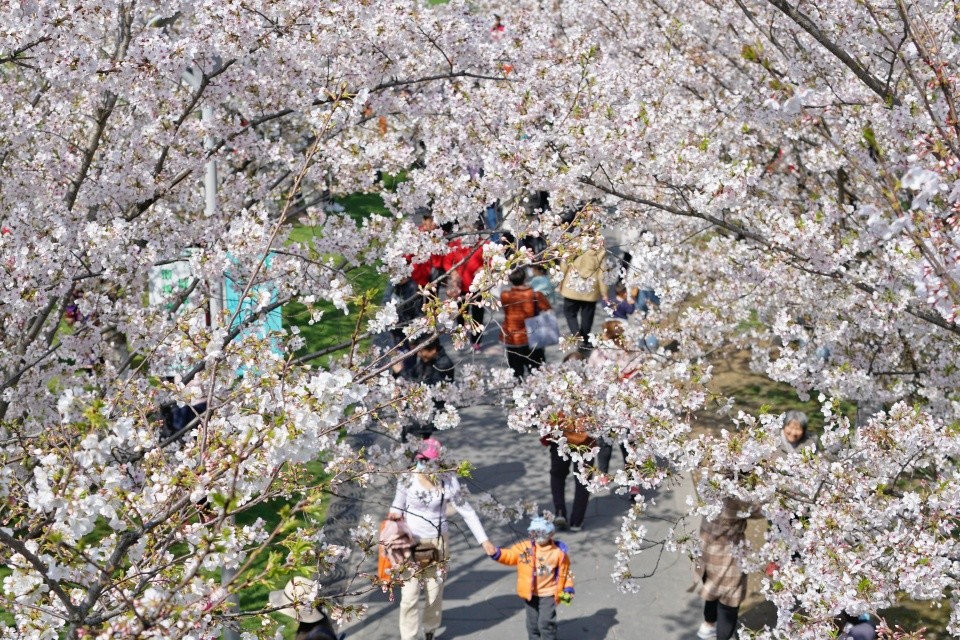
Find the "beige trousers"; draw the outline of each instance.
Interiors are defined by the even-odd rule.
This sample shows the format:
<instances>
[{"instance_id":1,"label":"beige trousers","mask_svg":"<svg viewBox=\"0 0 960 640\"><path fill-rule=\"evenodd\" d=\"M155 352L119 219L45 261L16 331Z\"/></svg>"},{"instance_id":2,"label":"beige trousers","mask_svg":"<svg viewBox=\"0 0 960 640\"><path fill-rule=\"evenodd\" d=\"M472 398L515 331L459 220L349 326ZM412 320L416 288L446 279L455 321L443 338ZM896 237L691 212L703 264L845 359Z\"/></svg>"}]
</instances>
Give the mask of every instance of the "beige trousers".
<instances>
[{"instance_id":1,"label":"beige trousers","mask_svg":"<svg viewBox=\"0 0 960 640\"><path fill-rule=\"evenodd\" d=\"M400 609L400 640L423 640L425 633L436 632L441 623L442 612L443 578L440 567L432 566L424 570L409 571L403 576L404 582L401 588ZM445 538L421 539L421 543L433 544L439 547L443 558L447 559L447 546ZM419 600L422 591L424 595L423 603Z\"/></svg>"}]
</instances>

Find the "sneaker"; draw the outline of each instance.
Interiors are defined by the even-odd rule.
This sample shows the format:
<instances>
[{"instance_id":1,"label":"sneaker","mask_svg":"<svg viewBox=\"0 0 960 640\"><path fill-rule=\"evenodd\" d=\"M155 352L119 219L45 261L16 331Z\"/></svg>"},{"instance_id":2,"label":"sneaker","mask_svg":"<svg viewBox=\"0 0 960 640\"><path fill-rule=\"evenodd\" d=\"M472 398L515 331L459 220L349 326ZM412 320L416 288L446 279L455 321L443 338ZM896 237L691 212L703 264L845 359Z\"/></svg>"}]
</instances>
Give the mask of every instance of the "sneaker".
<instances>
[{"instance_id":1,"label":"sneaker","mask_svg":"<svg viewBox=\"0 0 960 640\"><path fill-rule=\"evenodd\" d=\"M582 525L572 525L568 528L570 532L580 532L582 529Z\"/></svg>"},{"instance_id":2,"label":"sneaker","mask_svg":"<svg viewBox=\"0 0 960 640\"><path fill-rule=\"evenodd\" d=\"M553 523L557 530L567 530L567 520L562 516L556 516L553 521Z\"/></svg>"},{"instance_id":3,"label":"sneaker","mask_svg":"<svg viewBox=\"0 0 960 640\"><path fill-rule=\"evenodd\" d=\"M714 640L716 637L716 626L703 622L700 626L697 632L697 637L703 640Z\"/></svg>"}]
</instances>

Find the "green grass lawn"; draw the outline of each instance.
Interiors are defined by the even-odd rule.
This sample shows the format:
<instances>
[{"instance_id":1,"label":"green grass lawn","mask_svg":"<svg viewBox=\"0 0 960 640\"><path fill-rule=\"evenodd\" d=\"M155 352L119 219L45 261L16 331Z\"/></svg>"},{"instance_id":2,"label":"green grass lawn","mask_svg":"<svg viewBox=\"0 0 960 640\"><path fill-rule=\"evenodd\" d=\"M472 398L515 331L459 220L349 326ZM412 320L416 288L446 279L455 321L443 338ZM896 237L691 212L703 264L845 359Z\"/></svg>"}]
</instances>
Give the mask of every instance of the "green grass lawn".
<instances>
[{"instance_id":1,"label":"green grass lawn","mask_svg":"<svg viewBox=\"0 0 960 640\"><path fill-rule=\"evenodd\" d=\"M732 425L730 419L740 411L756 415L762 411L778 414L791 410L802 410L808 415L810 433L817 434L822 433L823 419L816 391L810 392L810 400L802 400L790 385L774 381L767 377L753 372L749 368L749 354L745 351L726 355L714 363L713 376L708 386L712 392L725 397L735 397L735 402L728 416L719 416L710 407L697 413L696 427L706 430L730 429ZM855 404L841 401L839 409L846 417L854 419L856 411Z\"/></svg>"},{"instance_id":2,"label":"green grass lawn","mask_svg":"<svg viewBox=\"0 0 960 640\"><path fill-rule=\"evenodd\" d=\"M350 313L346 314L328 302L319 302L313 307L324 312L322 319L311 326L311 310L301 303L294 302L284 306L282 315L284 328L297 326L306 343L298 356L314 353L351 340L353 336L364 331L367 321L375 309L368 307L365 317L358 322L363 297L367 299L369 305L379 306L387 278L378 272L375 263L351 268L347 276L353 286L356 297L349 305ZM358 223L371 213L385 215L389 214L380 196L375 194L357 193L337 199L345 209L342 215L348 215ZM257 610L266 606L270 590L282 589L292 575L285 575L274 583L250 588L240 593L240 610L245 611ZM238 519L238 524L246 524L262 517L272 528L278 521L277 512L285 503L275 502L257 506ZM302 226L291 231L290 240L308 244L311 238L322 234L322 228ZM296 631L296 622L280 614L271 614L272 618L282 624L284 638L292 638ZM324 474L323 462L316 461L307 465L307 472L318 481ZM266 566L268 556L265 552L249 569L255 574ZM260 627L260 619L245 620L242 628L252 631ZM324 367L336 353L311 361L312 366ZM271 550L283 550L282 545L276 544ZM361 347L368 345L370 340L360 342ZM391 177L385 181L396 182Z\"/></svg>"},{"instance_id":3,"label":"green grass lawn","mask_svg":"<svg viewBox=\"0 0 960 640\"><path fill-rule=\"evenodd\" d=\"M262 584L243 590L239 595L240 611L256 611L267 606L270 591L282 589L293 574L284 574L277 577L272 583ZM261 517L266 524L267 530L271 530L279 524L281 519L280 514L285 505L293 505L298 497L294 496L292 501L276 500L260 504L237 516L236 521L237 525L249 525ZM269 552L278 552L285 557L287 549L284 545L284 539L297 537L297 529L291 524L287 528L283 538L270 546L252 563L248 570L250 576L259 575L267 566ZM325 465L319 461L312 461L305 466L306 484L313 485L322 483L326 478ZM273 612L270 617L282 624L285 638L292 638L296 631L297 624L290 618ZM257 616L243 621L242 626L245 630L254 631L262 627L261 619ZM320 512L312 514L313 518L323 519L328 502L324 501ZM306 518L301 513L293 517L294 523L307 524ZM310 574L310 567L304 567L303 575Z\"/></svg>"},{"instance_id":4,"label":"green grass lawn","mask_svg":"<svg viewBox=\"0 0 960 640\"><path fill-rule=\"evenodd\" d=\"M349 277L357 296L349 305L350 313L346 314L328 302L322 301L317 303L312 307L324 312L322 320L314 324L309 324L312 312L303 304L295 302L285 305L282 313L284 327L297 326L306 342L305 346L296 355L301 356L317 352L348 341L356 334L362 333L365 329L366 323L380 304L382 293L386 284L386 278L376 271L376 267L364 265L351 271ZM366 295L370 305L358 328L358 321L361 304L359 297ZM314 366L326 366L333 354L312 361ZM362 347L369 344L369 339L360 343Z\"/></svg>"},{"instance_id":5,"label":"green grass lawn","mask_svg":"<svg viewBox=\"0 0 960 640\"><path fill-rule=\"evenodd\" d=\"M375 263L355 267L348 272L347 276L354 288L355 298L349 305L350 313L346 314L328 302L322 301L315 304L313 308L324 312L322 320L314 324L309 323L312 313L305 305L295 302L285 305L282 312L284 328L297 326L307 345L296 354L302 356L323 350L348 341L365 330L366 322L380 304L383 292L387 283L387 278L378 272ZM337 200L345 209L344 213L358 222L371 213L386 215L388 212L380 196L375 194L357 193ZM290 240L300 243L309 243L310 239L322 234L322 228L302 226L291 231ZM326 366L332 356L326 356L313 361L313 366ZM367 310L363 319L358 322L363 296L367 301ZM369 340L361 342L361 348L369 344Z\"/></svg>"},{"instance_id":6,"label":"green grass lawn","mask_svg":"<svg viewBox=\"0 0 960 640\"><path fill-rule=\"evenodd\" d=\"M14 616L6 610L0 609L0 627L6 626L11 627L14 625L15 621ZM4 578L12 574L12 570L6 566L0 565L0 584Z\"/></svg>"}]
</instances>

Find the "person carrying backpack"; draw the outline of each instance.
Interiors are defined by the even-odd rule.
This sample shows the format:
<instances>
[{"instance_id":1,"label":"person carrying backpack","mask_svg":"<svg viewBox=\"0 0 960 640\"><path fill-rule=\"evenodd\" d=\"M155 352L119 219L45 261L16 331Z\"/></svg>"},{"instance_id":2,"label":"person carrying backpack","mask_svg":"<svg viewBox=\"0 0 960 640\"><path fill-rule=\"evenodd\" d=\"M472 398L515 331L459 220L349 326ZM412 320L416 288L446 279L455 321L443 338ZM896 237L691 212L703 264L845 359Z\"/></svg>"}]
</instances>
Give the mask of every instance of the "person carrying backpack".
<instances>
[{"instance_id":1,"label":"person carrying backpack","mask_svg":"<svg viewBox=\"0 0 960 640\"><path fill-rule=\"evenodd\" d=\"M570 332L581 338L581 348L586 349L590 347L588 340L593 325L597 302L608 295L607 285L604 281L605 270L604 266L605 250L600 247L585 252L574 259L561 265L563 276L559 290L564 305L563 312Z\"/></svg>"}]
</instances>

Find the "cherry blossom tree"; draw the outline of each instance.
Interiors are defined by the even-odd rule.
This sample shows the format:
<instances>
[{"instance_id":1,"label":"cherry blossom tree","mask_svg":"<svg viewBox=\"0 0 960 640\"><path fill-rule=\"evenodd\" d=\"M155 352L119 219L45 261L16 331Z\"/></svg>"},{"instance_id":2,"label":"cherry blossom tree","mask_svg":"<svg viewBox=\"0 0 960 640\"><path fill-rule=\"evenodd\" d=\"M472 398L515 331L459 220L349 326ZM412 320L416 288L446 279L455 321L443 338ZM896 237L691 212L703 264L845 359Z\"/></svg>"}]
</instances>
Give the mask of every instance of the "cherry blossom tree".
<instances>
[{"instance_id":1,"label":"cherry blossom tree","mask_svg":"<svg viewBox=\"0 0 960 640\"><path fill-rule=\"evenodd\" d=\"M710 516L725 495L762 502L772 524L763 547L745 555L745 564L778 563L764 591L780 610L776 637L823 637L833 614L877 610L902 596L936 600L955 592L957 314L956 173L956 12L949 4L898 0L787 3L781 0L461 3L429 8L416 2L117 3L92 6L25 0L10 11L0 33L0 119L0 328L0 428L5 526L0 528L5 598L21 633L142 637L205 636L229 619L226 597L270 576L248 571L296 515L307 522L298 537L310 543L271 563L272 570L346 562L344 549L325 543L314 515L326 492L403 468L402 447L355 450L343 436L376 427L396 433L408 413L430 418L434 390L399 385L388 372L399 353L364 349L362 339L396 323L396 309L352 288L351 272L370 263L395 282L410 273L409 262L446 250L442 234L417 232L413 212L423 205L464 234L485 205L500 199L515 235L545 238L543 254L488 244L472 297L494 307L493 290L511 269L534 260L553 266L599 243L601 229L615 225L632 234L626 282L657 290L660 306L631 320L624 344L632 353L605 365L549 366L511 393L511 427L552 431L559 412L581 414L593 431L624 442L632 463L611 482L653 490L694 469L705 471L690 514ZM690 435L693 412L730 406L708 392L711 361L732 349L750 349L755 369L823 399L822 455L775 456L778 418L739 415L720 439ZM321 301L363 315L353 338L334 348L330 367L311 369L296 328L264 335L249 328L292 299L304 303L322 323ZM381 192L391 215L355 219L322 208L326 193ZM635 590L629 559L645 544L640 497L623 522L616 580ZM427 292L424 317L406 332L466 334L454 324L459 302ZM298 497L279 526L238 525L236 517L270 499ZM464 403L503 386L506 374L465 370L453 394ZM147 302L151 271L176 263L187 275L154 306ZM888 407L857 430L836 412L837 399ZM157 411L167 401L199 409L174 433L160 432ZM244 312L213 309L225 272L238 286ZM525 215L523 193L550 191L552 210ZM694 551L687 518L664 545ZM590 471L596 451L571 450L585 479L603 481ZM216 207L200 187L212 161L218 169ZM303 465L321 459L329 476L315 487ZM308 242L290 236L294 224L316 229ZM407 179L388 191L380 177L403 172ZM453 406L435 419L444 428L457 424ZM222 586L216 567L238 571Z\"/></svg>"},{"instance_id":2,"label":"cherry blossom tree","mask_svg":"<svg viewBox=\"0 0 960 640\"><path fill-rule=\"evenodd\" d=\"M935 600L953 593L955 512L939 492L951 492L956 469L951 453L956 418L957 271L956 246L956 26L954 9L933 3L883 2L723 2L559 5L529 22L522 7L503 20L549 35L554 46L512 67L552 87L550 91L521 95L511 129L533 130L523 143L539 147L524 169L552 192L554 203L595 202L617 208L586 207L583 218L643 229L633 248L635 269L625 279L657 289L661 308L633 322L632 345L649 335L677 343L676 353L639 354L634 373L571 378L570 367L548 371L520 394L514 425L519 428L539 417L544 432L556 412L588 407L598 432L610 431L626 444L634 462L621 484L654 487L671 475L696 468L705 472L692 513L710 516L728 494L763 503L773 525L750 567L774 560L781 568L763 587L780 611L777 634L783 637L824 637L838 612L876 611L903 596ZM776 417L738 417L736 427L719 439L685 437L692 411L717 401L705 393L710 361L726 349L750 349L754 369L821 398L826 423L823 456L775 456ZM624 522L618 578L636 589L628 558L642 546L642 500ZM836 413L833 397L888 408L858 431ZM671 545L694 547L682 523Z\"/></svg>"},{"instance_id":3,"label":"cherry blossom tree","mask_svg":"<svg viewBox=\"0 0 960 640\"><path fill-rule=\"evenodd\" d=\"M447 136L448 118L432 113L460 83L501 81L503 73L486 38L486 20L456 9L435 13L416 3L394 3L387 12L373 3L118 3L96 6L43 2L22 2L12 9L0 42L5 108L0 139L0 258L4 271L0 308L0 434L3 472L2 563L13 571L4 579L5 609L16 617L7 637L211 637L225 623L261 612L228 613L227 596L282 574L346 562L347 549L325 543L317 516L322 504L339 486L405 467L403 452L371 447L360 459L344 437L378 424L397 433L401 414L431 408L430 392L397 385L388 370L397 352L372 357L359 349L363 338L396 322L394 306L377 307L366 292L352 290L351 273L360 265L377 264L391 277L410 271L404 255L434 253L446 243L417 233L407 210L357 221L321 208L325 191L378 190L378 174L414 165L421 141ZM319 354L296 355L303 341L294 328L265 335L258 327L267 315L296 298L322 323L321 301L346 312L354 301L361 315L356 336L328 351L343 355L324 370L308 366ZM277 524L243 521L245 512L279 498L289 501ZM408 331L429 333L454 304L434 302L429 316ZM225 311L217 304L226 273L243 303ZM179 422L163 431L160 409L178 404ZM215 203L201 185L213 165L217 169ZM294 224L315 229L308 242L288 238ZM321 459L325 477L317 480L304 465ZM161 271L160 290L148 292L155 271ZM277 543L289 547L283 556L269 551ZM456 420L452 408L437 422Z\"/></svg>"}]
</instances>

